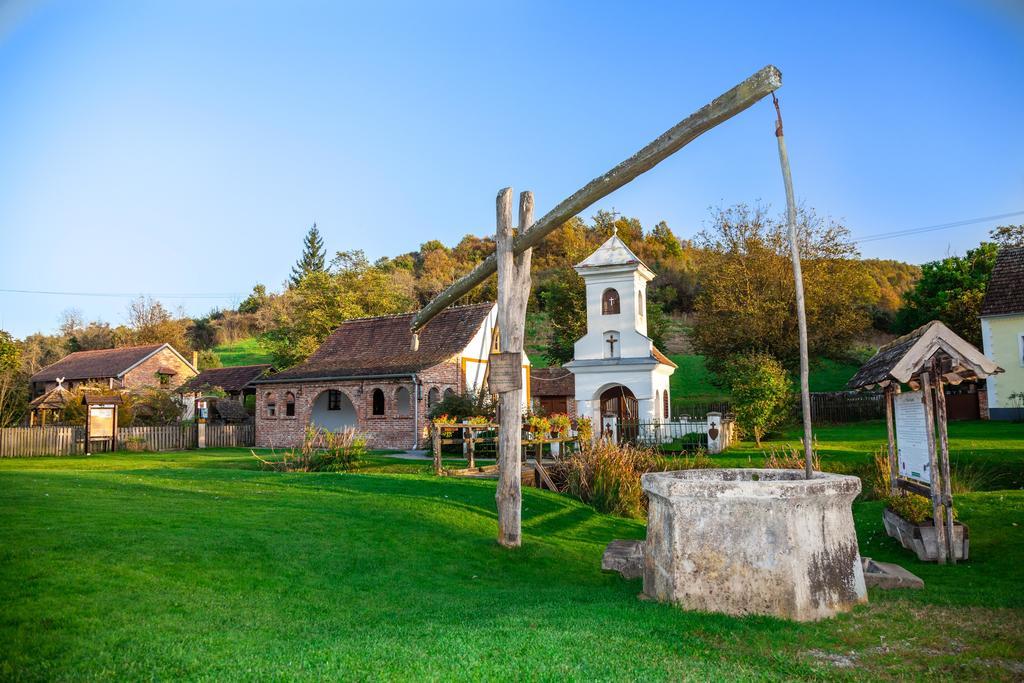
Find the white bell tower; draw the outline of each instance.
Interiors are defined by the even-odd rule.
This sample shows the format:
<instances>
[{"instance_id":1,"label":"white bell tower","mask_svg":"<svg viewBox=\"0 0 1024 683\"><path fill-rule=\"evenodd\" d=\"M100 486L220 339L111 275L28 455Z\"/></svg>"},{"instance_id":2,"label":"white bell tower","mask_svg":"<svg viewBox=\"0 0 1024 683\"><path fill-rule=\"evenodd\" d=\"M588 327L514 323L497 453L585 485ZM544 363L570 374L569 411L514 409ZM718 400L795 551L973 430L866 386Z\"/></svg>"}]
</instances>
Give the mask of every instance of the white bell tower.
<instances>
[{"instance_id":1,"label":"white bell tower","mask_svg":"<svg viewBox=\"0 0 1024 683\"><path fill-rule=\"evenodd\" d=\"M656 276L615 233L575 269L585 280L587 309L587 333L575 343L573 360L565 365L575 374L578 415L592 416L595 434L614 421L649 423L669 418L669 379L676 366L655 347L648 336L646 292L647 284Z\"/></svg>"}]
</instances>

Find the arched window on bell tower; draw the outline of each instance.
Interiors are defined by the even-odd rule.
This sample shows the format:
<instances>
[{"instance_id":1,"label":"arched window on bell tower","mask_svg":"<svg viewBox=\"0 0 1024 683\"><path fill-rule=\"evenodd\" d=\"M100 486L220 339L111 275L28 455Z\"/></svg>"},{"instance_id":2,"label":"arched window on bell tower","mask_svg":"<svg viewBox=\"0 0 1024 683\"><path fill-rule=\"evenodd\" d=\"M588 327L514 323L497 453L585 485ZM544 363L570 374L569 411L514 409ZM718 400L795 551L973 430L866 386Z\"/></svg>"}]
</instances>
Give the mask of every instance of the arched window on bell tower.
<instances>
[{"instance_id":1,"label":"arched window on bell tower","mask_svg":"<svg viewBox=\"0 0 1024 683\"><path fill-rule=\"evenodd\" d=\"M613 288L606 288L602 295L602 315L612 315L620 313L620 299L618 291Z\"/></svg>"}]
</instances>

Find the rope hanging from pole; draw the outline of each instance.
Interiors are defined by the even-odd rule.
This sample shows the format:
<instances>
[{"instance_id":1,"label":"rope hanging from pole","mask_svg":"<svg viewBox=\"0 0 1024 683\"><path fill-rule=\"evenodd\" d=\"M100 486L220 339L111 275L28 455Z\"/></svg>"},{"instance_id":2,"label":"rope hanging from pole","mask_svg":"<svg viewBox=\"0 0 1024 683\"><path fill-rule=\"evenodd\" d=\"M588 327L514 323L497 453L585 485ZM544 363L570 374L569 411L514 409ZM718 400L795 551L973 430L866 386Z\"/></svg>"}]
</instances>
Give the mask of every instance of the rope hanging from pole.
<instances>
[{"instance_id":1,"label":"rope hanging from pole","mask_svg":"<svg viewBox=\"0 0 1024 683\"><path fill-rule=\"evenodd\" d=\"M787 206L787 220L794 276L799 336L801 405L803 421L805 465L805 477L810 480L813 472L813 444L809 390L809 367L807 329L802 272L800 260L796 207L789 162L784 138L782 117L779 102L773 90L772 99L777 114L775 135L777 139L779 156L785 190Z\"/></svg>"}]
</instances>

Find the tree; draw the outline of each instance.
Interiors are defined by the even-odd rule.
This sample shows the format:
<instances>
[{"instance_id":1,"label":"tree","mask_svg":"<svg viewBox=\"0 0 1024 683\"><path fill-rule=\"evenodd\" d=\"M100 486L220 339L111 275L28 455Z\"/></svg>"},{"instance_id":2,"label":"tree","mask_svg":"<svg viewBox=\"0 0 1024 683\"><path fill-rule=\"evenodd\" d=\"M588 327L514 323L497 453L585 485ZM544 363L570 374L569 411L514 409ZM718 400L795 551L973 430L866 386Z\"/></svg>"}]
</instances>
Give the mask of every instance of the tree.
<instances>
[{"instance_id":1,"label":"tree","mask_svg":"<svg viewBox=\"0 0 1024 683\"><path fill-rule=\"evenodd\" d=\"M322 238L315 221L304 238L304 245L302 255L293 268L290 278L290 286L294 287L304 278L313 273L321 273L326 272L326 257Z\"/></svg>"},{"instance_id":2,"label":"tree","mask_svg":"<svg viewBox=\"0 0 1024 683\"><path fill-rule=\"evenodd\" d=\"M149 344L168 343L181 353L191 348L188 339L188 327L191 321L183 316L175 317L158 301L140 296L128 305L128 324L131 331L131 338L129 343L138 345Z\"/></svg>"},{"instance_id":3,"label":"tree","mask_svg":"<svg viewBox=\"0 0 1024 683\"><path fill-rule=\"evenodd\" d=\"M764 208L740 205L718 211L713 226L697 235L701 249L701 290L695 304L695 325L691 340L697 352L706 356L710 369L720 372L731 357L756 352L769 354L788 367L796 367L799 357L795 297L786 221L771 219ZM839 356L846 352L852 340L870 326L870 310L877 300L878 289L860 266L848 229L840 224L818 218L811 210L801 209L798 218L798 239L802 257L809 333L809 351L812 356Z\"/></svg>"},{"instance_id":4,"label":"tree","mask_svg":"<svg viewBox=\"0 0 1024 683\"><path fill-rule=\"evenodd\" d=\"M1017 225L1010 225L995 227L989 234L993 241L1000 247L1020 247L1024 246L1024 223Z\"/></svg>"},{"instance_id":5,"label":"tree","mask_svg":"<svg viewBox=\"0 0 1024 683\"><path fill-rule=\"evenodd\" d=\"M240 304L237 309L239 313L254 314L261 310L267 304L267 294L266 287L261 284L256 284L253 288L252 293L244 300Z\"/></svg>"},{"instance_id":6,"label":"tree","mask_svg":"<svg viewBox=\"0 0 1024 683\"><path fill-rule=\"evenodd\" d=\"M733 409L736 415L737 423L744 432L753 436L759 448L763 436L786 419L790 406L792 391L790 380L781 363L770 355L762 353L750 353L730 358L726 375L730 387Z\"/></svg>"},{"instance_id":7,"label":"tree","mask_svg":"<svg viewBox=\"0 0 1024 683\"><path fill-rule=\"evenodd\" d=\"M938 319L959 335L976 346L982 345L979 315L986 288L998 253L998 245L985 242L962 257L955 256L924 264L921 276L913 288L904 295L904 304L897 313L895 327L897 332L906 333L934 319Z\"/></svg>"},{"instance_id":8,"label":"tree","mask_svg":"<svg viewBox=\"0 0 1024 683\"><path fill-rule=\"evenodd\" d=\"M23 374L20 372L22 368L22 350L20 346L8 332L0 330L0 427L13 425L17 423L24 411L24 398L21 394L25 383Z\"/></svg>"},{"instance_id":9,"label":"tree","mask_svg":"<svg viewBox=\"0 0 1024 683\"><path fill-rule=\"evenodd\" d=\"M587 312L585 286L583 279L572 268L563 268L550 280L538 294L544 310L548 315L550 334L544 356L552 365L560 365L572 359L574 355L574 345L577 340L584 336L587 330Z\"/></svg>"}]
</instances>

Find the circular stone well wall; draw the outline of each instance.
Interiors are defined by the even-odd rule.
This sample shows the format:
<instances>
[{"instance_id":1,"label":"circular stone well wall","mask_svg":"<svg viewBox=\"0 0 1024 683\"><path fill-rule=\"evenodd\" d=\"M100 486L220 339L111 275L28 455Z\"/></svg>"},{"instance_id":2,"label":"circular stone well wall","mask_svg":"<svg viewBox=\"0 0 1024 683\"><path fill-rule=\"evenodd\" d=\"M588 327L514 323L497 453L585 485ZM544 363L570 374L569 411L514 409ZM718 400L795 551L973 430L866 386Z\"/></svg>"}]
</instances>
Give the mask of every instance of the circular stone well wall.
<instances>
[{"instance_id":1,"label":"circular stone well wall","mask_svg":"<svg viewBox=\"0 0 1024 683\"><path fill-rule=\"evenodd\" d=\"M655 599L674 603L688 609L735 614L763 614L804 621L826 618L868 600L850 505L862 487L857 477L816 472L809 481L800 470L742 469L707 469L649 473L641 481L650 501L645 549L644 594Z\"/></svg>"}]
</instances>

